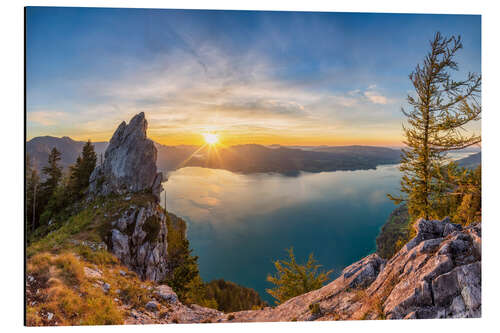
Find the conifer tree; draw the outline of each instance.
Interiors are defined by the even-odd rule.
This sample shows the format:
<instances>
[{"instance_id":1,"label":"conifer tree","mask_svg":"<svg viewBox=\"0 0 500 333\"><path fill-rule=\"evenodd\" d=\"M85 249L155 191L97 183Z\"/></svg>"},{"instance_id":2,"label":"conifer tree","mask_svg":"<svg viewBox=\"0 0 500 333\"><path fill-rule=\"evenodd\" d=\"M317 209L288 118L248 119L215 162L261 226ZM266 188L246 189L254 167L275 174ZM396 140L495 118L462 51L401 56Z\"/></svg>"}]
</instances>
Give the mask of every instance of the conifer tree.
<instances>
[{"instance_id":1,"label":"conifer tree","mask_svg":"<svg viewBox=\"0 0 500 333\"><path fill-rule=\"evenodd\" d=\"M403 125L405 147L402 152L402 157L400 169L403 174L401 182L401 188L402 196L398 197L388 196L398 204L406 201L411 218L440 218L439 213L442 209L439 205L439 198L444 195L449 189L441 174L446 162L446 152L462 149L476 144L481 141L481 137L475 134L465 135L464 126L473 121L479 120L481 111L480 99L481 85L481 76L475 73L469 73L465 79L456 81L450 71L458 71L458 67L454 59L456 54L463 46L460 37L444 37L438 32L430 43L430 50L424 60L422 65L418 64L409 77L415 90L415 95L408 95L407 99L410 109L401 111L407 118L407 126Z\"/></svg>"},{"instance_id":2,"label":"conifer tree","mask_svg":"<svg viewBox=\"0 0 500 333\"><path fill-rule=\"evenodd\" d=\"M96 165L97 156L94 150L94 147L89 140L83 147L81 156L78 156L75 165L70 167L70 176L69 185L72 196L75 200L79 199L89 184L89 180L90 176Z\"/></svg>"},{"instance_id":3,"label":"conifer tree","mask_svg":"<svg viewBox=\"0 0 500 333\"><path fill-rule=\"evenodd\" d=\"M26 154L26 191L25 195L26 205L26 226L28 232L33 230L36 226L40 212L37 206L38 206L37 200L39 200L39 196L40 186L39 187L40 180L37 171L33 166L29 154Z\"/></svg>"},{"instance_id":4,"label":"conifer tree","mask_svg":"<svg viewBox=\"0 0 500 333\"><path fill-rule=\"evenodd\" d=\"M267 280L276 286L271 289L266 289L267 292L276 299L276 304L280 304L291 298L320 288L328 280L328 276L333 272L331 270L326 272L319 271L321 265L318 264L311 253L306 263L303 265L297 263L294 255L293 248L287 249L289 256L289 261L281 260L277 260L274 264L277 271L277 275L268 275Z\"/></svg>"},{"instance_id":5,"label":"conifer tree","mask_svg":"<svg viewBox=\"0 0 500 333\"><path fill-rule=\"evenodd\" d=\"M41 184L44 200L48 201L56 189L62 176L62 167L59 166L58 163L61 159L61 153L54 147L51 151L48 158L48 165L42 168L42 172L46 177L45 181Z\"/></svg>"}]
</instances>

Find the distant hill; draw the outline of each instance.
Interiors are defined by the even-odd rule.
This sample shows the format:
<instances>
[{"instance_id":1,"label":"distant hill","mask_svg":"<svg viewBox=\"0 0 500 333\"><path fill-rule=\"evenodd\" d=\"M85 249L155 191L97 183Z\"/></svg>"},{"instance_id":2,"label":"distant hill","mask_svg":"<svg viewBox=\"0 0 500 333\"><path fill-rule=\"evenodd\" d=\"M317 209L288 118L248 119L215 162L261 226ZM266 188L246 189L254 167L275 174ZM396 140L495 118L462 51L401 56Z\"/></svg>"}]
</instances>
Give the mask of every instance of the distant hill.
<instances>
[{"instance_id":1,"label":"distant hill","mask_svg":"<svg viewBox=\"0 0 500 333\"><path fill-rule=\"evenodd\" d=\"M280 146L271 148L254 144L232 146L227 148L218 148L217 153L207 148L198 151L194 148L184 149L170 148L170 152L175 152L175 157L181 157L177 166L172 163L172 156L169 156L170 160L169 167L198 166L223 169L235 172L246 173L259 173L274 172L292 176L297 175L302 171L311 172L346 170L372 169L382 164L391 164L398 163L400 158L400 151L388 148L365 146L325 147L320 150L307 150ZM162 161L158 160L159 166L162 169Z\"/></svg>"},{"instance_id":2,"label":"distant hill","mask_svg":"<svg viewBox=\"0 0 500 333\"><path fill-rule=\"evenodd\" d=\"M35 168L40 169L47 164L47 160L50 152L54 147L61 152L61 158L60 165L66 168L75 163L77 157L82 151L85 141L76 141L68 137L63 137L61 138L49 136L43 136L41 137L36 137L30 140L26 144L26 151L29 155ZM98 156L102 153L103 155L108 143L106 142L92 142L95 150Z\"/></svg>"},{"instance_id":3,"label":"distant hill","mask_svg":"<svg viewBox=\"0 0 500 333\"><path fill-rule=\"evenodd\" d=\"M310 172L345 170L372 169L383 164L394 164L399 162L400 156L400 151L395 149L371 146L338 146L296 147L292 148L276 145L270 147L254 144L239 145L223 148L218 146L217 150L206 147L202 148L188 145L170 146L154 143L158 151L157 165L160 170L166 172L189 166L193 166L222 169L234 172L247 173L279 173L291 176L297 176L301 171ZM55 146L62 154L61 166L67 167L74 163L85 142L81 141L75 141L68 137L59 138L46 136L34 138L27 142L26 146L35 166L39 168L45 165L50 151ZM107 146L107 142L95 142L94 146L98 155L104 152Z\"/></svg>"},{"instance_id":4,"label":"distant hill","mask_svg":"<svg viewBox=\"0 0 500 333\"><path fill-rule=\"evenodd\" d=\"M474 168L480 165L481 163L481 152L480 152L468 156L462 159L456 161L459 166L467 168Z\"/></svg>"}]
</instances>

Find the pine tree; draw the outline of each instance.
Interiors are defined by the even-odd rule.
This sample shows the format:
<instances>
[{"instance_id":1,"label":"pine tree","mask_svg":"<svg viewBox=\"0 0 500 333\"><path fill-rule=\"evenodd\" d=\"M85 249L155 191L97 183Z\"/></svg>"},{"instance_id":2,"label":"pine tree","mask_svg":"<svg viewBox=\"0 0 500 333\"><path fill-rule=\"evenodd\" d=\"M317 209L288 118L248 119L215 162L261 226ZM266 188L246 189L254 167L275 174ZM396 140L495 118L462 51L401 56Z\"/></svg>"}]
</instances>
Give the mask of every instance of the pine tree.
<instances>
[{"instance_id":1,"label":"pine tree","mask_svg":"<svg viewBox=\"0 0 500 333\"><path fill-rule=\"evenodd\" d=\"M314 258L312 252L310 255L307 262L303 265L297 263L292 248L287 249L289 256L289 261L281 260L277 260L274 264L277 271L276 276L268 275L267 280L276 286L271 289L266 289L267 292L276 299L276 304L280 304L291 298L320 288L328 280L328 276L333 272L331 270L326 272L319 271L320 266Z\"/></svg>"},{"instance_id":2,"label":"pine tree","mask_svg":"<svg viewBox=\"0 0 500 333\"><path fill-rule=\"evenodd\" d=\"M40 180L37 171L33 166L29 154L26 154L26 191L25 195L26 205L26 223L27 231L30 232L36 228L38 219L40 212L38 208L39 195L40 189Z\"/></svg>"},{"instance_id":3,"label":"pine tree","mask_svg":"<svg viewBox=\"0 0 500 333\"><path fill-rule=\"evenodd\" d=\"M430 43L431 50L426 56L422 65L418 64L409 77L415 90L415 96L408 95L407 100L410 107L410 111L402 110L403 114L407 117L407 126L403 125L406 148L403 149L400 170L403 174L401 182L401 188L402 196L398 197L388 196L398 204L406 201L412 219L423 217L427 219L441 217L438 212L443 210L438 200L450 190L441 173L446 162L446 152L462 149L476 144L481 141L481 137L473 134L466 136L464 132L464 126L473 121L479 120L481 111L480 99L481 83L481 76L470 72L464 80L455 81L449 71L458 71L458 67L454 59L457 52L463 47L460 36L445 38L438 32Z\"/></svg>"},{"instance_id":4,"label":"pine tree","mask_svg":"<svg viewBox=\"0 0 500 333\"><path fill-rule=\"evenodd\" d=\"M71 195L73 200L78 200L83 194L89 184L89 180L90 176L96 165L97 160L97 156L94 150L94 147L89 140L83 147L81 156L78 156L76 161L74 165L70 167L70 177L69 184Z\"/></svg>"},{"instance_id":5,"label":"pine tree","mask_svg":"<svg viewBox=\"0 0 500 333\"><path fill-rule=\"evenodd\" d=\"M48 158L48 165L42 168L42 172L46 177L45 181L41 184L41 188L43 199L47 203L48 201L56 189L62 176L62 167L59 166L58 163L61 159L61 153L54 147L51 151Z\"/></svg>"}]
</instances>

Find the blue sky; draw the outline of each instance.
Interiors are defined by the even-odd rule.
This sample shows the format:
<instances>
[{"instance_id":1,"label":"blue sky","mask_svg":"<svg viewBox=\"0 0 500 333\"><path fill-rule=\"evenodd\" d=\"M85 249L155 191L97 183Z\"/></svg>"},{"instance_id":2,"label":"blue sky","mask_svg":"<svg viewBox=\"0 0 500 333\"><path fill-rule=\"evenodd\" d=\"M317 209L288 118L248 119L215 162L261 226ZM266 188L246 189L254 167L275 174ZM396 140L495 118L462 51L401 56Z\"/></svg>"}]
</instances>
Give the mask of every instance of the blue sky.
<instances>
[{"instance_id":1,"label":"blue sky","mask_svg":"<svg viewBox=\"0 0 500 333\"><path fill-rule=\"evenodd\" d=\"M164 10L29 7L27 11L27 119L28 139L40 135L69 136L77 139L108 140L117 125L138 112L145 111L150 124L148 136L165 144L197 143L204 131L217 131L227 143L337 144L373 144L396 145L401 139L401 108L411 87L407 76L428 51L428 42L437 30L445 35L460 34L464 45L457 58L462 76L468 71L481 72L481 16L339 13Z\"/></svg>"}]
</instances>

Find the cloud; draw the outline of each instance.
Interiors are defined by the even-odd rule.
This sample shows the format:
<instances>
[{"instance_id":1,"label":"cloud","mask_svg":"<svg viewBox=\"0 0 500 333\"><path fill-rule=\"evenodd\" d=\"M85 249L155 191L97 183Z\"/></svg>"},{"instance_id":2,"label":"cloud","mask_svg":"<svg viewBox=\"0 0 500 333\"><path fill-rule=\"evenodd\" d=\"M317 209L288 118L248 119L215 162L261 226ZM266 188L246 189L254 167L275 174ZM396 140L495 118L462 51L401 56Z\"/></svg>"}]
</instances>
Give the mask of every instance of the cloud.
<instances>
[{"instance_id":1,"label":"cloud","mask_svg":"<svg viewBox=\"0 0 500 333\"><path fill-rule=\"evenodd\" d=\"M249 52L242 56L235 57L223 50L204 45L196 49L177 49L156 57L154 61L130 64L130 70L105 80L99 77L79 81L80 86L74 88L79 94L66 118L61 117L61 110L35 112L28 110L28 121L46 126L45 132L49 131L51 126L66 127L65 135L75 136L87 133L88 137L99 136L99 139L107 139L122 120L128 120L136 113L145 111L150 122L150 131L156 135L196 133L206 130L226 131L234 135L240 133L260 135L319 136L332 136L341 133L341 129L349 127L353 135L362 128L377 127L381 123L387 126L380 106L387 104L388 99L375 91L375 84L364 90L336 91L319 83L312 85L310 80L303 84L295 80L289 80L280 76L279 67L261 54ZM200 60L205 65L200 67Z\"/></svg>"},{"instance_id":2,"label":"cloud","mask_svg":"<svg viewBox=\"0 0 500 333\"><path fill-rule=\"evenodd\" d=\"M377 93L374 91L365 91L364 94L365 97L369 99L368 100L375 104L388 104L389 101L388 98L382 95Z\"/></svg>"},{"instance_id":3,"label":"cloud","mask_svg":"<svg viewBox=\"0 0 500 333\"><path fill-rule=\"evenodd\" d=\"M45 110L39 111L29 112L27 116L27 121L43 126L53 126L61 123L64 119L68 119L68 114L60 111L54 110Z\"/></svg>"}]
</instances>

